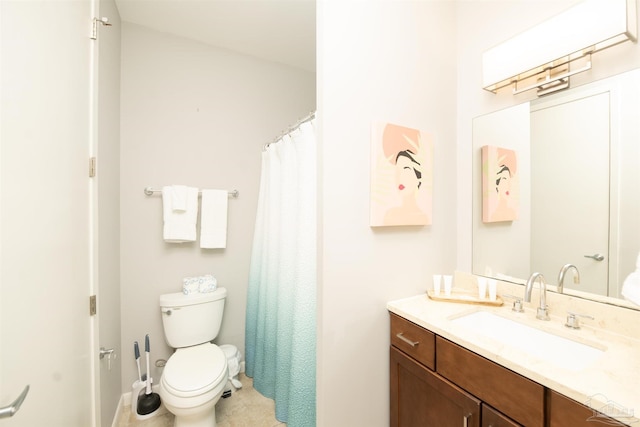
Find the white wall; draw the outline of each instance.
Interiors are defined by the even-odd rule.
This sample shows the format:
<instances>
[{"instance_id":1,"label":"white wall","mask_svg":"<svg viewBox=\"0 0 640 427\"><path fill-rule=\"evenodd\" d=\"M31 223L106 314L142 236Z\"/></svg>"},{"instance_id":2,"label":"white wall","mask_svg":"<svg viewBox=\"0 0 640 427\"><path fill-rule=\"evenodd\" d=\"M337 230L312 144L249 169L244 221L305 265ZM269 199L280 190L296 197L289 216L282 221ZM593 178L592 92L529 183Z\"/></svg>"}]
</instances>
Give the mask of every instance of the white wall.
<instances>
[{"instance_id":1,"label":"white wall","mask_svg":"<svg viewBox=\"0 0 640 427\"><path fill-rule=\"evenodd\" d=\"M456 35L455 4L451 2L390 2L329 1L318 3L318 87L321 170L320 175L320 262L318 336L318 426L389 426L389 322L386 306L387 301L424 292L429 285L433 273L453 272L455 259L456 121L456 58L454 49ZM434 156L433 225L424 227L369 228L369 198L371 123L384 121L428 131L434 135Z\"/></svg>"},{"instance_id":2,"label":"white wall","mask_svg":"<svg viewBox=\"0 0 640 427\"><path fill-rule=\"evenodd\" d=\"M251 247L259 187L261 152L264 144L271 141L284 129L315 108L315 74L241 55L125 23L122 34L121 145L121 295L123 359L122 382L123 392L129 391L136 374L132 347L135 340L142 341L146 333L151 334L152 360L169 357L172 351L164 342L158 300L160 294L181 291L183 277L210 273L215 275L220 285L228 289L223 326L216 342L234 344L244 351L245 305ZM201 250L198 242L191 244L166 244L162 239L162 203L160 195L146 197L142 191L147 185L157 188L173 184L184 184L204 188L239 189L239 199L229 199L227 248L223 250ZM156 370L151 373L158 380L161 372Z\"/></svg>"}]
</instances>

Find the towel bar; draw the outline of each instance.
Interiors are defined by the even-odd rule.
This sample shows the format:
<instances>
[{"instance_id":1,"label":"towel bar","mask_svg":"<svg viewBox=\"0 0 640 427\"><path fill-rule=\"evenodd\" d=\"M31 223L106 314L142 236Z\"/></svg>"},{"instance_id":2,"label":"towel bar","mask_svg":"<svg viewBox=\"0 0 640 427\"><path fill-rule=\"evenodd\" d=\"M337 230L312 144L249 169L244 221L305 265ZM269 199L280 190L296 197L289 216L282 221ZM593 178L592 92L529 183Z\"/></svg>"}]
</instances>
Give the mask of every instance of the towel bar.
<instances>
[{"instance_id":1,"label":"towel bar","mask_svg":"<svg viewBox=\"0 0 640 427\"><path fill-rule=\"evenodd\" d=\"M148 196L150 196L154 194L155 193L160 193L163 191L160 189L155 189L151 187L145 187L144 190L144 194ZM237 190L229 190L228 193L230 197L237 198L239 197L239 191ZM200 196L202 193L201 189L198 193Z\"/></svg>"}]
</instances>

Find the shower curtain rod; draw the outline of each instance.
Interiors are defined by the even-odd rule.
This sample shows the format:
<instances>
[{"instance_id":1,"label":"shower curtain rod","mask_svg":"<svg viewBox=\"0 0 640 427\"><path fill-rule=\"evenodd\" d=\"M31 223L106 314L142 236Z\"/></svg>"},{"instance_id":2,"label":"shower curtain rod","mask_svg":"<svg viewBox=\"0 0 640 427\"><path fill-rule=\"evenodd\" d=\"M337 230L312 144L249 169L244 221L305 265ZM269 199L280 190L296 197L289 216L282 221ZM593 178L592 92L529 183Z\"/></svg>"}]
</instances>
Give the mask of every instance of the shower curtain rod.
<instances>
[{"instance_id":1,"label":"shower curtain rod","mask_svg":"<svg viewBox=\"0 0 640 427\"><path fill-rule=\"evenodd\" d=\"M280 140L285 136L293 132L299 128L303 124L310 121L314 119L316 112L314 111L307 115L297 121L294 125L290 126L287 130L282 132L279 136L264 145L263 150L267 150L268 146Z\"/></svg>"}]
</instances>

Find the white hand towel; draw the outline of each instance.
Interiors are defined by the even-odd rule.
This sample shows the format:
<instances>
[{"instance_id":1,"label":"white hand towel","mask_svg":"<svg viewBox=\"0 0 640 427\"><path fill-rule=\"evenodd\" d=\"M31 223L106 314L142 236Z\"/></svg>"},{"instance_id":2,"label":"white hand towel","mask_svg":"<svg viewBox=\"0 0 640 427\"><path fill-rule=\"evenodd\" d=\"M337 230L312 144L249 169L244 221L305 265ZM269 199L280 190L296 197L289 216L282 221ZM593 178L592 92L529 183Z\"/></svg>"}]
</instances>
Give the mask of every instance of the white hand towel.
<instances>
[{"instance_id":1,"label":"white hand towel","mask_svg":"<svg viewBox=\"0 0 640 427\"><path fill-rule=\"evenodd\" d=\"M174 199L174 194L181 190L172 188L174 186L166 186L162 188L163 202L163 212L164 218L163 237L166 242L173 243L191 242L196 240L196 228L198 208L198 188L186 187L186 205L184 210L176 210L173 205Z\"/></svg>"},{"instance_id":2,"label":"white hand towel","mask_svg":"<svg viewBox=\"0 0 640 427\"><path fill-rule=\"evenodd\" d=\"M171 196L172 210L174 211L183 212L187 210L188 196L188 187L183 185L176 185L168 187Z\"/></svg>"},{"instance_id":3,"label":"white hand towel","mask_svg":"<svg viewBox=\"0 0 640 427\"><path fill-rule=\"evenodd\" d=\"M228 194L227 190L202 190L201 232L200 235L200 247L208 249L222 248L226 248L227 230L227 216Z\"/></svg>"}]
</instances>

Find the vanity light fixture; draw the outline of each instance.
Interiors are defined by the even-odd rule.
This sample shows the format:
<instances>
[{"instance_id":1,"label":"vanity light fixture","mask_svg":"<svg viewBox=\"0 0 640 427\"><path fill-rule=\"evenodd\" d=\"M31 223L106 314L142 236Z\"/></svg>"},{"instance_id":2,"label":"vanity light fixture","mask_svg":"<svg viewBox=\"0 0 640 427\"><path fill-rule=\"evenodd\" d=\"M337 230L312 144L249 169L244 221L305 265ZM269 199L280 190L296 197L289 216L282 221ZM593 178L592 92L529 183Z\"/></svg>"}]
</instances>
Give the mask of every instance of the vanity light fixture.
<instances>
[{"instance_id":1,"label":"vanity light fixture","mask_svg":"<svg viewBox=\"0 0 640 427\"><path fill-rule=\"evenodd\" d=\"M585 0L580 3L524 32L490 49L483 54L483 88L494 93L508 86L512 86L515 94L537 88L539 96L569 87L569 76L591 69L591 54L623 42L637 40L636 0Z\"/></svg>"}]
</instances>

